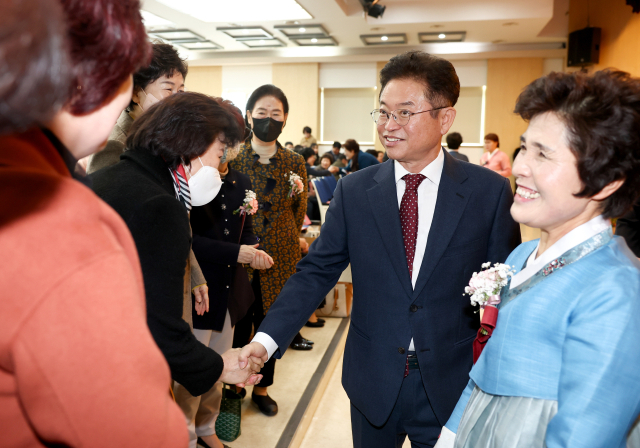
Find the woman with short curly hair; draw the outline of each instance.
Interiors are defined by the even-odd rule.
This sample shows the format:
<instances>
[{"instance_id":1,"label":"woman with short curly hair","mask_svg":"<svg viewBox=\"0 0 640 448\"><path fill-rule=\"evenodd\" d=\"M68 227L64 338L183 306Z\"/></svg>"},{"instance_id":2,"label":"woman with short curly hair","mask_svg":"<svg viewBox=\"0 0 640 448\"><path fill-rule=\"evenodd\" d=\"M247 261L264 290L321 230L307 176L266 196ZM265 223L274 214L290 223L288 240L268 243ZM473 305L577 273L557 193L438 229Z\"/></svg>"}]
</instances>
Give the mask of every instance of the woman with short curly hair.
<instances>
[{"instance_id":1,"label":"woman with short curly hair","mask_svg":"<svg viewBox=\"0 0 640 448\"><path fill-rule=\"evenodd\" d=\"M487 342L470 374L471 378L441 436L438 447L451 446L458 448L538 447L623 448L630 428L640 412L640 383L637 378L640 367L640 264L621 237L612 237L610 219L624 214L640 195L640 80L620 71L600 71L591 76L583 73L553 73L531 83L518 98L516 112L530 124L521 138L521 149L513 165L517 189L511 213L516 221L541 230L541 239L521 244L505 261L517 272L501 292L497 322L488 342L479 332L478 347Z\"/></svg>"}]
</instances>

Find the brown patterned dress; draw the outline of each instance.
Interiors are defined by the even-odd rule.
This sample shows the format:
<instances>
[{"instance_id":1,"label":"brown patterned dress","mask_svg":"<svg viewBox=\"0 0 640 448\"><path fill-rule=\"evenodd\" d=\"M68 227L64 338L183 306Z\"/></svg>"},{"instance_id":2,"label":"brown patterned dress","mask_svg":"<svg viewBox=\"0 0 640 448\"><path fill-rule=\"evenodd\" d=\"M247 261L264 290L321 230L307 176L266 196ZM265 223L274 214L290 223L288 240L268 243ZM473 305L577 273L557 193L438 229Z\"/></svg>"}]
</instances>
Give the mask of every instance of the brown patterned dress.
<instances>
[{"instance_id":1,"label":"brown patterned dress","mask_svg":"<svg viewBox=\"0 0 640 448\"><path fill-rule=\"evenodd\" d=\"M303 156L285 149L278 142L276 153L268 164L261 164L258 156L251 146L251 142L249 138L243 145L237 158L230 162L230 167L249 176L259 203L259 210L253 217L253 232L259 239L260 247L274 259L274 265L269 269L260 271L260 284L265 314L277 297L288 278L295 273L295 267L301 256L299 237L306 211L307 197L307 177ZM291 172L301 177L305 190L291 197L289 178ZM249 269L249 278L253 280L253 270Z\"/></svg>"}]
</instances>

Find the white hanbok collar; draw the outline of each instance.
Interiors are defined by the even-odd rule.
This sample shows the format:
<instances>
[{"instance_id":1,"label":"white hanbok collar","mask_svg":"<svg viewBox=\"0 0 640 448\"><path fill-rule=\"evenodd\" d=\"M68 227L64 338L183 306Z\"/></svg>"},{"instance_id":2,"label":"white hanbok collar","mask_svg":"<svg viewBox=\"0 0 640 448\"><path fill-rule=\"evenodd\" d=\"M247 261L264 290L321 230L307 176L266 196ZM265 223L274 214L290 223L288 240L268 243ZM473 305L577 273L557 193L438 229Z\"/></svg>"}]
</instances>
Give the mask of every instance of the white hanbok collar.
<instances>
[{"instance_id":1,"label":"white hanbok collar","mask_svg":"<svg viewBox=\"0 0 640 448\"><path fill-rule=\"evenodd\" d=\"M588 240L611 226L610 221L600 215L575 228L560 239L543 253L540 257L536 258L540 242L527 260L526 267L512 277L510 284L510 289L513 289L526 281L548 264L559 257L570 249Z\"/></svg>"}]
</instances>

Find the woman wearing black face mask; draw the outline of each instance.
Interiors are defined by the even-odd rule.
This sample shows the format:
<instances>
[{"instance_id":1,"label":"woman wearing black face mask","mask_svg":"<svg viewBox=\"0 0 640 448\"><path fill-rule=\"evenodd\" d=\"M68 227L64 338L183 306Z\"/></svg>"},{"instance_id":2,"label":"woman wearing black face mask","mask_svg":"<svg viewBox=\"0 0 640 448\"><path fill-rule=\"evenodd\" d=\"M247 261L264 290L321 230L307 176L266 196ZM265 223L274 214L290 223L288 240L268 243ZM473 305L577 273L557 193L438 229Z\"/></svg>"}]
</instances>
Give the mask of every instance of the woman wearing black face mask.
<instances>
[{"instance_id":1,"label":"woman wearing black face mask","mask_svg":"<svg viewBox=\"0 0 640 448\"><path fill-rule=\"evenodd\" d=\"M254 291L255 301L247 316L236 324L234 346L242 346L248 343L252 322L256 330L287 280L295 271L295 267L301 256L299 236L306 211L307 195L307 176L303 157L282 147L277 139L286 123L289 108L287 99L281 89L272 85L264 85L254 91L247 102L246 123L252 130L252 136L245 141L237 158L230 163L230 167L249 176L259 204L259 211L253 216L253 232L259 239L260 248L273 258L274 264L270 270L250 270L249 274ZM263 378L259 387L254 387L252 399L265 415L275 415L278 411L276 402L267 395L267 387L272 384L275 359L271 358L261 371ZM312 348L304 342L298 342L296 348Z\"/></svg>"}]
</instances>

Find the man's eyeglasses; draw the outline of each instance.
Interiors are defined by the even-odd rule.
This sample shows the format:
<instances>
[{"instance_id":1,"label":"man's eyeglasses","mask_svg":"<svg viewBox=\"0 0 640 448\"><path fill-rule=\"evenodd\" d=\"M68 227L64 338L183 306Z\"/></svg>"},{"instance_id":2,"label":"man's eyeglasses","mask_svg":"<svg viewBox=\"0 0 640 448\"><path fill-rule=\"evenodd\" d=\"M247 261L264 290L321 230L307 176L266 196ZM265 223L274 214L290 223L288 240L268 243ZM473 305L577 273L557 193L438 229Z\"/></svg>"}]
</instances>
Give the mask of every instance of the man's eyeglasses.
<instances>
[{"instance_id":1,"label":"man's eyeglasses","mask_svg":"<svg viewBox=\"0 0 640 448\"><path fill-rule=\"evenodd\" d=\"M393 111L389 112L382 110L378 109L374 109L371 113L372 118L377 125L382 125L386 124L391 114L398 125L403 126L407 125L413 115L429 112L442 109L447 106L428 110L416 112L412 112L408 110L404 109L400 109Z\"/></svg>"}]
</instances>

